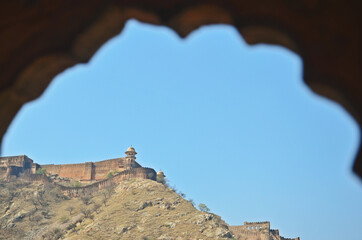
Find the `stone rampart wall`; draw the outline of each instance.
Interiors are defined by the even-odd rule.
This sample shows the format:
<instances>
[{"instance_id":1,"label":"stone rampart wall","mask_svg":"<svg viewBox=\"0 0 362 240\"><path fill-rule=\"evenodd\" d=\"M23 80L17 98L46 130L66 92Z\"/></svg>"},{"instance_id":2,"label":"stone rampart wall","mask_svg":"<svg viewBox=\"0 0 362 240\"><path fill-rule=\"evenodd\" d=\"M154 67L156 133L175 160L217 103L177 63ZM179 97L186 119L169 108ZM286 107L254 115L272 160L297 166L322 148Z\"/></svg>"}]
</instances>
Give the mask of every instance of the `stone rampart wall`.
<instances>
[{"instance_id":1,"label":"stone rampart wall","mask_svg":"<svg viewBox=\"0 0 362 240\"><path fill-rule=\"evenodd\" d=\"M37 174L24 174L19 178L22 180L38 183L46 184L50 184L51 182L49 178L45 175Z\"/></svg>"},{"instance_id":2,"label":"stone rampart wall","mask_svg":"<svg viewBox=\"0 0 362 240\"><path fill-rule=\"evenodd\" d=\"M272 235L279 236L279 230L275 229L271 229L270 232Z\"/></svg>"},{"instance_id":3,"label":"stone rampart wall","mask_svg":"<svg viewBox=\"0 0 362 240\"><path fill-rule=\"evenodd\" d=\"M138 178L155 180L156 178L156 173L153 169L149 168L134 168L136 169L127 170L123 171L112 177L86 186L80 187L71 187L59 186L65 195L72 197L74 197L91 194L98 191L109 187L114 185L127 179Z\"/></svg>"},{"instance_id":4,"label":"stone rampart wall","mask_svg":"<svg viewBox=\"0 0 362 240\"><path fill-rule=\"evenodd\" d=\"M114 159L97 162L94 162L94 179L97 180L106 178L107 174L111 171L117 170L118 171L122 171L125 169L123 163L123 158L116 158L118 159Z\"/></svg>"},{"instance_id":5,"label":"stone rampart wall","mask_svg":"<svg viewBox=\"0 0 362 240\"><path fill-rule=\"evenodd\" d=\"M243 239L252 240L301 240L298 238L284 238L279 235L279 230L270 229L270 222L244 222L244 225L240 226L229 226L230 231L234 234L235 238L245 240Z\"/></svg>"},{"instance_id":6,"label":"stone rampart wall","mask_svg":"<svg viewBox=\"0 0 362 240\"><path fill-rule=\"evenodd\" d=\"M280 240L300 240L300 238L299 237L295 238L288 238L280 237Z\"/></svg>"},{"instance_id":7,"label":"stone rampart wall","mask_svg":"<svg viewBox=\"0 0 362 240\"><path fill-rule=\"evenodd\" d=\"M82 181L98 180L105 179L107 175L110 171L114 171L116 170L122 172L125 168L123 162L124 162L124 158L116 158L118 159L113 159L96 162L91 162L76 164L66 164L56 165L52 164L48 165L41 165L41 169L42 168L46 169L47 173L60 175L59 176ZM139 164L136 165L140 166Z\"/></svg>"},{"instance_id":8,"label":"stone rampart wall","mask_svg":"<svg viewBox=\"0 0 362 240\"><path fill-rule=\"evenodd\" d=\"M56 165L52 164L48 165L41 165L41 168L46 169L46 172L52 174L56 174L60 176L77 180L91 180L92 178L92 163L83 163L79 164L70 164Z\"/></svg>"},{"instance_id":9,"label":"stone rampart wall","mask_svg":"<svg viewBox=\"0 0 362 240\"><path fill-rule=\"evenodd\" d=\"M112 178L115 183L118 183L122 181L127 179L138 178L147 179L156 180L156 172L151 168L133 168L135 169L127 170L126 170L116 175Z\"/></svg>"},{"instance_id":10,"label":"stone rampart wall","mask_svg":"<svg viewBox=\"0 0 362 240\"><path fill-rule=\"evenodd\" d=\"M269 232L267 232L256 230L246 230L242 229L242 226L229 226L230 231L234 234L235 238L240 239L238 238L245 240L243 239L252 240L269 240Z\"/></svg>"},{"instance_id":11,"label":"stone rampart wall","mask_svg":"<svg viewBox=\"0 0 362 240\"><path fill-rule=\"evenodd\" d=\"M84 195L88 195L98 191L109 187L117 184L118 183L128 179L139 178L145 179L156 180L156 173L153 169L149 168L134 168L136 169L126 170L119 173L111 178L102 180L98 182L86 186L78 187L69 187L61 185L57 183L52 182L46 175L34 174L29 173L21 175L21 180L40 183L47 184L53 184L59 187L64 194L70 197L76 197Z\"/></svg>"},{"instance_id":12,"label":"stone rampart wall","mask_svg":"<svg viewBox=\"0 0 362 240\"><path fill-rule=\"evenodd\" d=\"M268 233L270 229L270 222L244 222L244 225L241 226L243 230L267 230Z\"/></svg>"}]
</instances>

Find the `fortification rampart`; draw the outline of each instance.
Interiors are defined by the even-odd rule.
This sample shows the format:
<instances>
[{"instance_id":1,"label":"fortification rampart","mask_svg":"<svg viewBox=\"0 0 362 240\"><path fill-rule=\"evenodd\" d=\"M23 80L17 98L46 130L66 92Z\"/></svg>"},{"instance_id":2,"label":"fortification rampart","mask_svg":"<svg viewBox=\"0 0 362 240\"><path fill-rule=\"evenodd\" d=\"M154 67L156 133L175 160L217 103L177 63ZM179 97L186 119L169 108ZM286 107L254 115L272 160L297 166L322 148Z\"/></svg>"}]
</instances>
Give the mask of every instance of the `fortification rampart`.
<instances>
[{"instance_id":1,"label":"fortification rampart","mask_svg":"<svg viewBox=\"0 0 362 240\"><path fill-rule=\"evenodd\" d=\"M264 230L269 231L270 229L270 222L266 222L268 221L264 222L244 222L244 225L241 226L242 230Z\"/></svg>"},{"instance_id":2,"label":"fortification rampart","mask_svg":"<svg viewBox=\"0 0 362 240\"><path fill-rule=\"evenodd\" d=\"M288 238L280 237L280 240L300 240L300 238L299 237L295 238Z\"/></svg>"},{"instance_id":3,"label":"fortification rampart","mask_svg":"<svg viewBox=\"0 0 362 240\"><path fill-rule=\"evenodd\" d=\"M115 175L111 177L89 185L81 187L69 187L61 186L59 185L64 194L71 197L75 197L83 195L91 194L100 190L107 188L125 180L129 179L138 178L145 179L156 180L156 173L153 169L149 168L133 168L135 169L126 170Z\"/></svg>"},{"instance_id":4,"label":"fortification rampart","mask_svg":"<svg viewBox=\"0 0 362 240\"><path fill-rule=\"evenodd\" d=\"M138 178L145 179L156 180L156 173L154 169L148 168L133 168L135 169L126 170L115 175L107 179L102 180L86 186L76 187L69 187L61 185L62 184L52 182L46 175L34 174L22 174L20 177L21 180L45 184L53 184L59 187L63 193L67 196L72 197L76 197L84 195L88 195L98 191L115 185L118 183L128 179Z\"/></svg>"},{"instance_id":5,"label":"fortification rampart","mask_svg":"<svg viewBox=\"0 0 362 240\"><path fill-rule=\"evenodd\" d=\"M45 169L48 174L55 174L60 176L77 180L92 180L92 167L93 163L89 162L85 163L75 164L68 164L56 165L52 164L46 165L41 165L41 168Z\"/></svg>"},{"instance_id":6,"label":"fortification rampart","mask_svg":"<svg viewBox=\"0 0 362 240\"><path fill-rule=\"evenodd\" d=\"M77 164L65 164L57 165L51 164L45 165L41 165L41 169L42 168L46 169L46 172L50 174L55 174L59 176L82 181L88 181L105 179L108 173L116 171L121 172L127 169L136 168L142 167L137 163L135 161L130 163L126 162L124 158L115 158L117 159L112 159L96 162L89 162ZM128 166L128 164L132 164L132 166Z\"/></svg>"},{"instance_id":7,"label":"fortification rampart","mask_svg":"<svg viewBox=\"0 0 362 240\"><path fill-rule=\"evenodd\" d=\"M270 229L270 222L244 222L244 225L238 226L229 226L230 231L232 232L237 239L258 240L301 240L298 238L284 238L279 235L279 230Z\"/></svg>"},{"instance_id":8,"label":"fortification rampart","mask_svg":"<svg viewBox=\"0 0 362 240\"><path fill-rule=\"evenodd\" d=\"M27 181L35 183L50 184L53 182L45 175L37 174L23 174L20 176L20 180Z\"/></svg>"}]
</instances>

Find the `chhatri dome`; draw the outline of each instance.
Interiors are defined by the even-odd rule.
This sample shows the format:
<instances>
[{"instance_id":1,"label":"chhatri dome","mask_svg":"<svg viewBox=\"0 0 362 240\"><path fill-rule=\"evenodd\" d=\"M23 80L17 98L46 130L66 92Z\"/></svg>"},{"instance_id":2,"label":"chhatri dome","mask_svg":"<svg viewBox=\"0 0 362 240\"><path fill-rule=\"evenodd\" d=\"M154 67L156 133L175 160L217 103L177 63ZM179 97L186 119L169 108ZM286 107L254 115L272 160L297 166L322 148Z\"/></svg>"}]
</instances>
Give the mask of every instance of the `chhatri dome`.
<instances>
[{"instance_id":1,"label":"chhatri dome","mask_svg":"<svg viewBox=\"0 0 362 240\"><path fill-rule=\"evenodd\" d=\"M136 149L135 151L133 146L132 148L132 144L127 150L125 153L127 155L126 158L132 158L136 159Z\"/></svg>"},{"instance_id":2,"label":"chhatri dome","mask_svg":"<svg viewBox=\"0 0 362 240\"><path fill-rule=\"evenodd\" d=\"M135 150L131 145L127 150L126 152L135 152Z\"/></svg>"},{"instance_id":3,"label":"chhatri dome","mask_svg":"<svg viewBox=\"0 0 362 240\"><path fill-rule=\"evenodd\" d=\"M163 172L162 170L161 170L157 172L157 175L164 177L166 177Z\"/></svg>"}]
</instances>

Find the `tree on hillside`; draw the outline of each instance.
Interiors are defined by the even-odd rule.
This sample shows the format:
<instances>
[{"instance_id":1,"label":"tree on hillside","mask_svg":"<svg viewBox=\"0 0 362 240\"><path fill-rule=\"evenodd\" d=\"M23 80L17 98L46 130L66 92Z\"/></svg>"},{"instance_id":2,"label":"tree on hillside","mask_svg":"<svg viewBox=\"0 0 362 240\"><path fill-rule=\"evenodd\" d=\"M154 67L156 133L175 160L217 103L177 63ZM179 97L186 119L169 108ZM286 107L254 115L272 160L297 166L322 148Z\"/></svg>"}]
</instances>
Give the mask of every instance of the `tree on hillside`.
<instances>
[{"instance_id":1,"label":"tree on hillside","mask_svg":"<svg viewBox=\"0 0 362 240\"><path fill-rule=\"evenodd\" d=\"M201 202L198 206L199 210L205 212L210 212L210 210L207 206L206 204L202 203Z\"/></svg>"},{"instance_id":2,"label":"tree on hillside","mask_svg":"<svg viewBox=\"0 0 362 240\"><path fill-rule=\"evenodd\" d=\"M69 216L70 214L71 216L74 209L74 207L72 206L70 206L65 209L65 210L69 212Z\"/></svg>"},{"instance_id":3,"label":"tree on hillside","mask_svg":"<svg viewBox=\"0 0 362 240\"><path fill-rule=\"evenodd\" d=\"M80 211L84 216L86 218L90 217L91 213L92 213L90 209L85 208L81 208Z\"/></svg>"},{"instance_id":4,"label":"tree on hillside","mask_svg":"<svg viewBox=\"0 0 362 240\"><path fill-rule=\"evenodd\" d=\"M105 207L106 205L108 200L112 195L115 191L113 190L115 190L114 186L110 186L112 187L109 187L103 190L102 192L103 198L102 197L102 202L104 205Z\"/></svg>"},{"instance_id":5,"label":"tree on hillside","mask_svg":"<svg viewBox=\"0 0 362 240\"><path fill-rule=\"evenodd\" d=\"M82 202L86 205L89 205L91 202L91 197L89 196L82 196L81 198Z\"/></svg>"}]
</instances>

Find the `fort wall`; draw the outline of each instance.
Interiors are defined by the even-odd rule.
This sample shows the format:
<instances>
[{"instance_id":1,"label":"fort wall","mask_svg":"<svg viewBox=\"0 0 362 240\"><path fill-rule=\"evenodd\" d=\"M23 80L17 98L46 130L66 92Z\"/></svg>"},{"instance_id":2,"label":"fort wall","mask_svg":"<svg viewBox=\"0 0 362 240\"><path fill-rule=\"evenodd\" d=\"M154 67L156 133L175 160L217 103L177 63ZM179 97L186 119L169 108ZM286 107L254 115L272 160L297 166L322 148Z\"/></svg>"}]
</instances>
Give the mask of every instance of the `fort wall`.
<instances>
[{"instance_id":1,"label":"fort wall","mask_svg":"<svg viewBox=\"0 0 362 240\"><path fill-rule=\"evenodd\" d=\"M52 183L50 179L45 175L37 174L23 174L20 178L21 180L26 181L32 182L35 183L50 184Z\"/></svg>"},{"instance_id":2,"label":"fort wall","mask_svg":"<svg viewBox=\"0 0 362 240\"><path fill-rule=\"evenodd\" d=\"M115 159L106 160L98 162L91 162L76 164L66 164L56 165L52 164L46 165L41 165L41 169L42 168L46 169L46 172L50 174L57 174L58 176L83 181L100 180L106 178L108 173L112 171L116 171L123 172L126 168L124 158L117 158ZM142 167L138 163L134 162L131 168L137 168Z\"/></svg>"},{"instance_id":3,"label":"fort wall","mask_svg":"<svg viewBox=\"0 0 362 240\"><path fill-rule=\"evenodd\" d=\"M118 183L128 179L139 178L145 179L156 180L156 173L153 169L149 168L133 168L135 169L126 170L115 175L114 176L86 186L80 187L68 187L57 184L60 187L64 194L70 197L76 197L84 195L93 194L93 193L117 184Z\"/></svg>"},{"instance_id":4,"label":"fort wall","mask_svg":"<svg viewBox=\"0 0 362 240\"><path fill-rule=\"evenodd\" d=\"M244 222L244 225L238 226L229 226L230 231L234 234L235 238L245 240L243 239L252 240L301 240L298 238L285 238L280 236L279 234L279 230L270 229L270 222Z\"/></svg>"},{"instance_id":5,"label":"fort wall","mask_svg":"<svg viewBox=\"0 0 362 240\"><path fill-rule=\"evenodd\" d=\"M300 240L300 238L299 237L295 238L288 238L280 237L280 240Z\"/></svg>"},{"instance_id":6,"label":"fort wall","mask_svg":"<svg viewBox=\"0 0 362 240\"><path fill-rule=\"evenodd\" d=\"M133 168L135 169L126 170L117 174L112 177L94 183L86 186L76 187L69 187L58 184L51 181L48 176L44 175L36 174L22 174L20 177L21 180L45 184L53 184L60 188L64 195L71 197L77 197L92 194L98 191L115 185L123 181L128 179L139 178L145 179L156 180L156 173L154 169L148 168Z\"/></svg>"},{"instance_id":7,"label":"fort wall","mask_svg":"<svg viewBox=\"0 0 362 240\"><path fill-rule=\"evenodd\" d=\"M116 158L118 159L114 159L106 160L102 161L93 163L94 165L94 177L93 179L97 180L106 178L107 174L111 171L124 171L125 169L125 167L123 161L125 159L121 158Z\"/></svg>"},{"instance_id":8,"label":"fort wall","mask_svg":"<svg viewBox=\"0 0 362 240\"><path fill-rule=\"evenodd\" d=\"M52 174L56 174L60 176L77 180L92 180L92 165L91 161L86 163L74 164L68 164L56 165L52 164L48 165L41 165L41 168L46 169L46 172Z\"/></svg>"}]
</instances>

